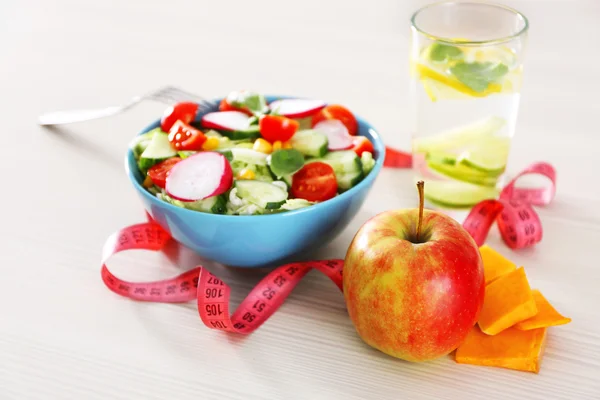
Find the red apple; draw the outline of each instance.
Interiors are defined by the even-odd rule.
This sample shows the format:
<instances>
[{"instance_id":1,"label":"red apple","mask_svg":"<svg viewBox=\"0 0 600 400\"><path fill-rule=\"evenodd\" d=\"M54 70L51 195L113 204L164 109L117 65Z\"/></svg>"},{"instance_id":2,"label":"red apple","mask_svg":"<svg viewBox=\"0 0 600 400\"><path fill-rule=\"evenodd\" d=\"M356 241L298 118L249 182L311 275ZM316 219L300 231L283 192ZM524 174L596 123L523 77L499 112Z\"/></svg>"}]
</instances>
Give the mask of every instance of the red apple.
<instances>
[{"instance_id":1,"label":"red apple","mask_svg":"<svg viewBox=\"0 0 600 400\"><path fill-rule=\"evenodd\" d=\"M422 361L434 359L450 353L460 345L476 322L483 303L485 287L483 265L478 247L467 231L453 219L441 213L423 209L423 182L418 183L422 206L418 209L406 209L384 212L374 217L362 226L355 236L347 252L343 273L343 291L350 317L360 337L368 344L389 355L410 361Z\"/></svg>"}]
</instances>

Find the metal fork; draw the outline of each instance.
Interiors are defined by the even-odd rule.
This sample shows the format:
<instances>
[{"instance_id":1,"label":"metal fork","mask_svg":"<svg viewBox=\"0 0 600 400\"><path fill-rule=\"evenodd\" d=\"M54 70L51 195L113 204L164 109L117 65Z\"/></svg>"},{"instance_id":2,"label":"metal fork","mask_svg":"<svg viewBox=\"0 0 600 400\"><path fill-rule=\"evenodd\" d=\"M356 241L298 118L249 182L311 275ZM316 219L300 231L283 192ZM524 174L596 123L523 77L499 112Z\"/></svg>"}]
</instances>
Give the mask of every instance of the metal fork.
<instances>
[{"instance_id":1,"label":"metal fork","mask_svg":"<svg viewBox=\"0 0 600 400\"><path fill-rule=\"evenodd\" d=\"M56 125L87 121L115 115L125 111L144 100L152 100L167 104L172 104L183 101L192 101L196 102L202 107L208 107L213 106L213 103L201 97L172 86L166 86L142 96L136 96L124 105L110 107L99 109L89 109L49 112L38 117L38 121L39 125Z\"/></svg>"}]
</instances>

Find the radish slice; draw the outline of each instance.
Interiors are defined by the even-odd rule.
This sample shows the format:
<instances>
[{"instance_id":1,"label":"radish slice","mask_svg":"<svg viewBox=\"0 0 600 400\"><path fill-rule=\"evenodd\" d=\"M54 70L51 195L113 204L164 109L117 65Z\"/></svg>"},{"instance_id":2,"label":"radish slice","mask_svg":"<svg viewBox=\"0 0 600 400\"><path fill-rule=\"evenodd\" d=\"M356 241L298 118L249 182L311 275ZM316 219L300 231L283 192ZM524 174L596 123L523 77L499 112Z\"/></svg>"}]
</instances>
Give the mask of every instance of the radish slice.
<instances>
[{"instance_id":1,"label":"radish slice","mask_svg":"<svg viewBox=\"0 0 600 400\"><path fill-rule=\"evenodd\" d=\"M245 131L249 129L250 125L250 120L247 114L237 111L224 111L220 112L214 112L203 115L201 122L203 127L213 129L229 131Z\"/></svg>"},{"instance_id":2,"label":"radish slice","mask_svg":"<svg viewBox=\"0 0 600 400\"><path fill-rule=\"evenodd\" d=\"M326 106L326 103L320 100L302 99L283 99L281 100L276 100L269 105L270 109L275 111L279 114L289 118L303 118L312 115Z\"/></svg>"},{"instance_id":3,"label":"radish slice","mask_svg":"<svg viewBox=\"0 0 600 400\"><path fill-rule=\"evenodd\" d=\"M233 177L231 166L224 156L215 152L200 152L185 159L176 164L171 170L166 179L166 192L173 198L182 201L189 202L203 199L221 194L229 190L232 185Z\"/></svg>"},{"instance_id":4,"label":"radish slice","mask_svg":"<svg viewBox=\"0 0 600 400\"><path fill-rule=\"evenodd\" d=\"M333 151L338 150L343 150L351 148L353 145L352 141L353 137L349 135L348 130L342 122L338 120L324 120L315 125L313 129L327 136L328 140L328 149Z\"/></svg>"}]
</instances>

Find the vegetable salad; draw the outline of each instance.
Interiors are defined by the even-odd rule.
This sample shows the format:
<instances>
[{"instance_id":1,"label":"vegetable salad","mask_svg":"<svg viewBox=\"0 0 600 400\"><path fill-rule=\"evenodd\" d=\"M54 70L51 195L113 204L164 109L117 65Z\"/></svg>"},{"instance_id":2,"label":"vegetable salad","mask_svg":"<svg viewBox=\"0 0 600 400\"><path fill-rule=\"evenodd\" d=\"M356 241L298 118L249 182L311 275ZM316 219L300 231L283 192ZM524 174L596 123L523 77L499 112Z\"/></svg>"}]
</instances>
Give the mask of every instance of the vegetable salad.
<instances>
[{"instance_id":1,"label":"vegetable salad","mask_svg":"<svg viewBox=\"0 0 600 400\"><path fill-rule=\"evenodd\" d=\"M249 91L231 92L219 105L219 111L204 114L197 122L198 104L189 102L179 103L165 110L160 127L138 136L130 144L139 169L144 176L143 187L160 199L176 206L205 213L236 215L257 215L290 211L328 200L357 185L374 168L373 145L366 137L357 136L358 124L352 112L340 105L328 105L318 100L296 99L281 99L268 104L263 95Z\"/></svg>"}]
</instances>

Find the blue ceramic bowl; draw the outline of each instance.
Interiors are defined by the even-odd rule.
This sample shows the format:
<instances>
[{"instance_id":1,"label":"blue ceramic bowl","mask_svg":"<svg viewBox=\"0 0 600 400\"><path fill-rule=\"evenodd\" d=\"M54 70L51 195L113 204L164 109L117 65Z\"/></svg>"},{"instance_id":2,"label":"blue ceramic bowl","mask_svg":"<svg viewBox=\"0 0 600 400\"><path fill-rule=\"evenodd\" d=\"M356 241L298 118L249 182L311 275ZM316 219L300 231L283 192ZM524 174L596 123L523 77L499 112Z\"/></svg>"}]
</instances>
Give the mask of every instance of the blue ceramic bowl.
<instances>
[{"instance_id":1,"label":"blue ceramic bowl","mask_svg":"<svg viewBox=\"0 0 600 400\"><path fill-rule=\"evenodd\" d=\"M129 150L126 159L126 170L133 186L138 193L148 213L179 242L206 258L227 265L241 267L258 267L273 266L279 261L292 258L302 252L307 252L326 245L346 227L363 203L382 167L385 154L384 144L375 129L363 119L357 117L359 125L359 134L368 137L374 145L376 166L357 186L327 201L305 208L278 214L247 216L216 215L184 209L162 201L145 190L142 185L143 177L137 167L133 153ZM159 126L161 121L157 120L143 130L141 134ZM269 102L284 96L268 96ZM205 112L215 111L219 108L215 102L214 109ZM202 114L196 117L198 121Z\"/></svg>"}]
</instances>

